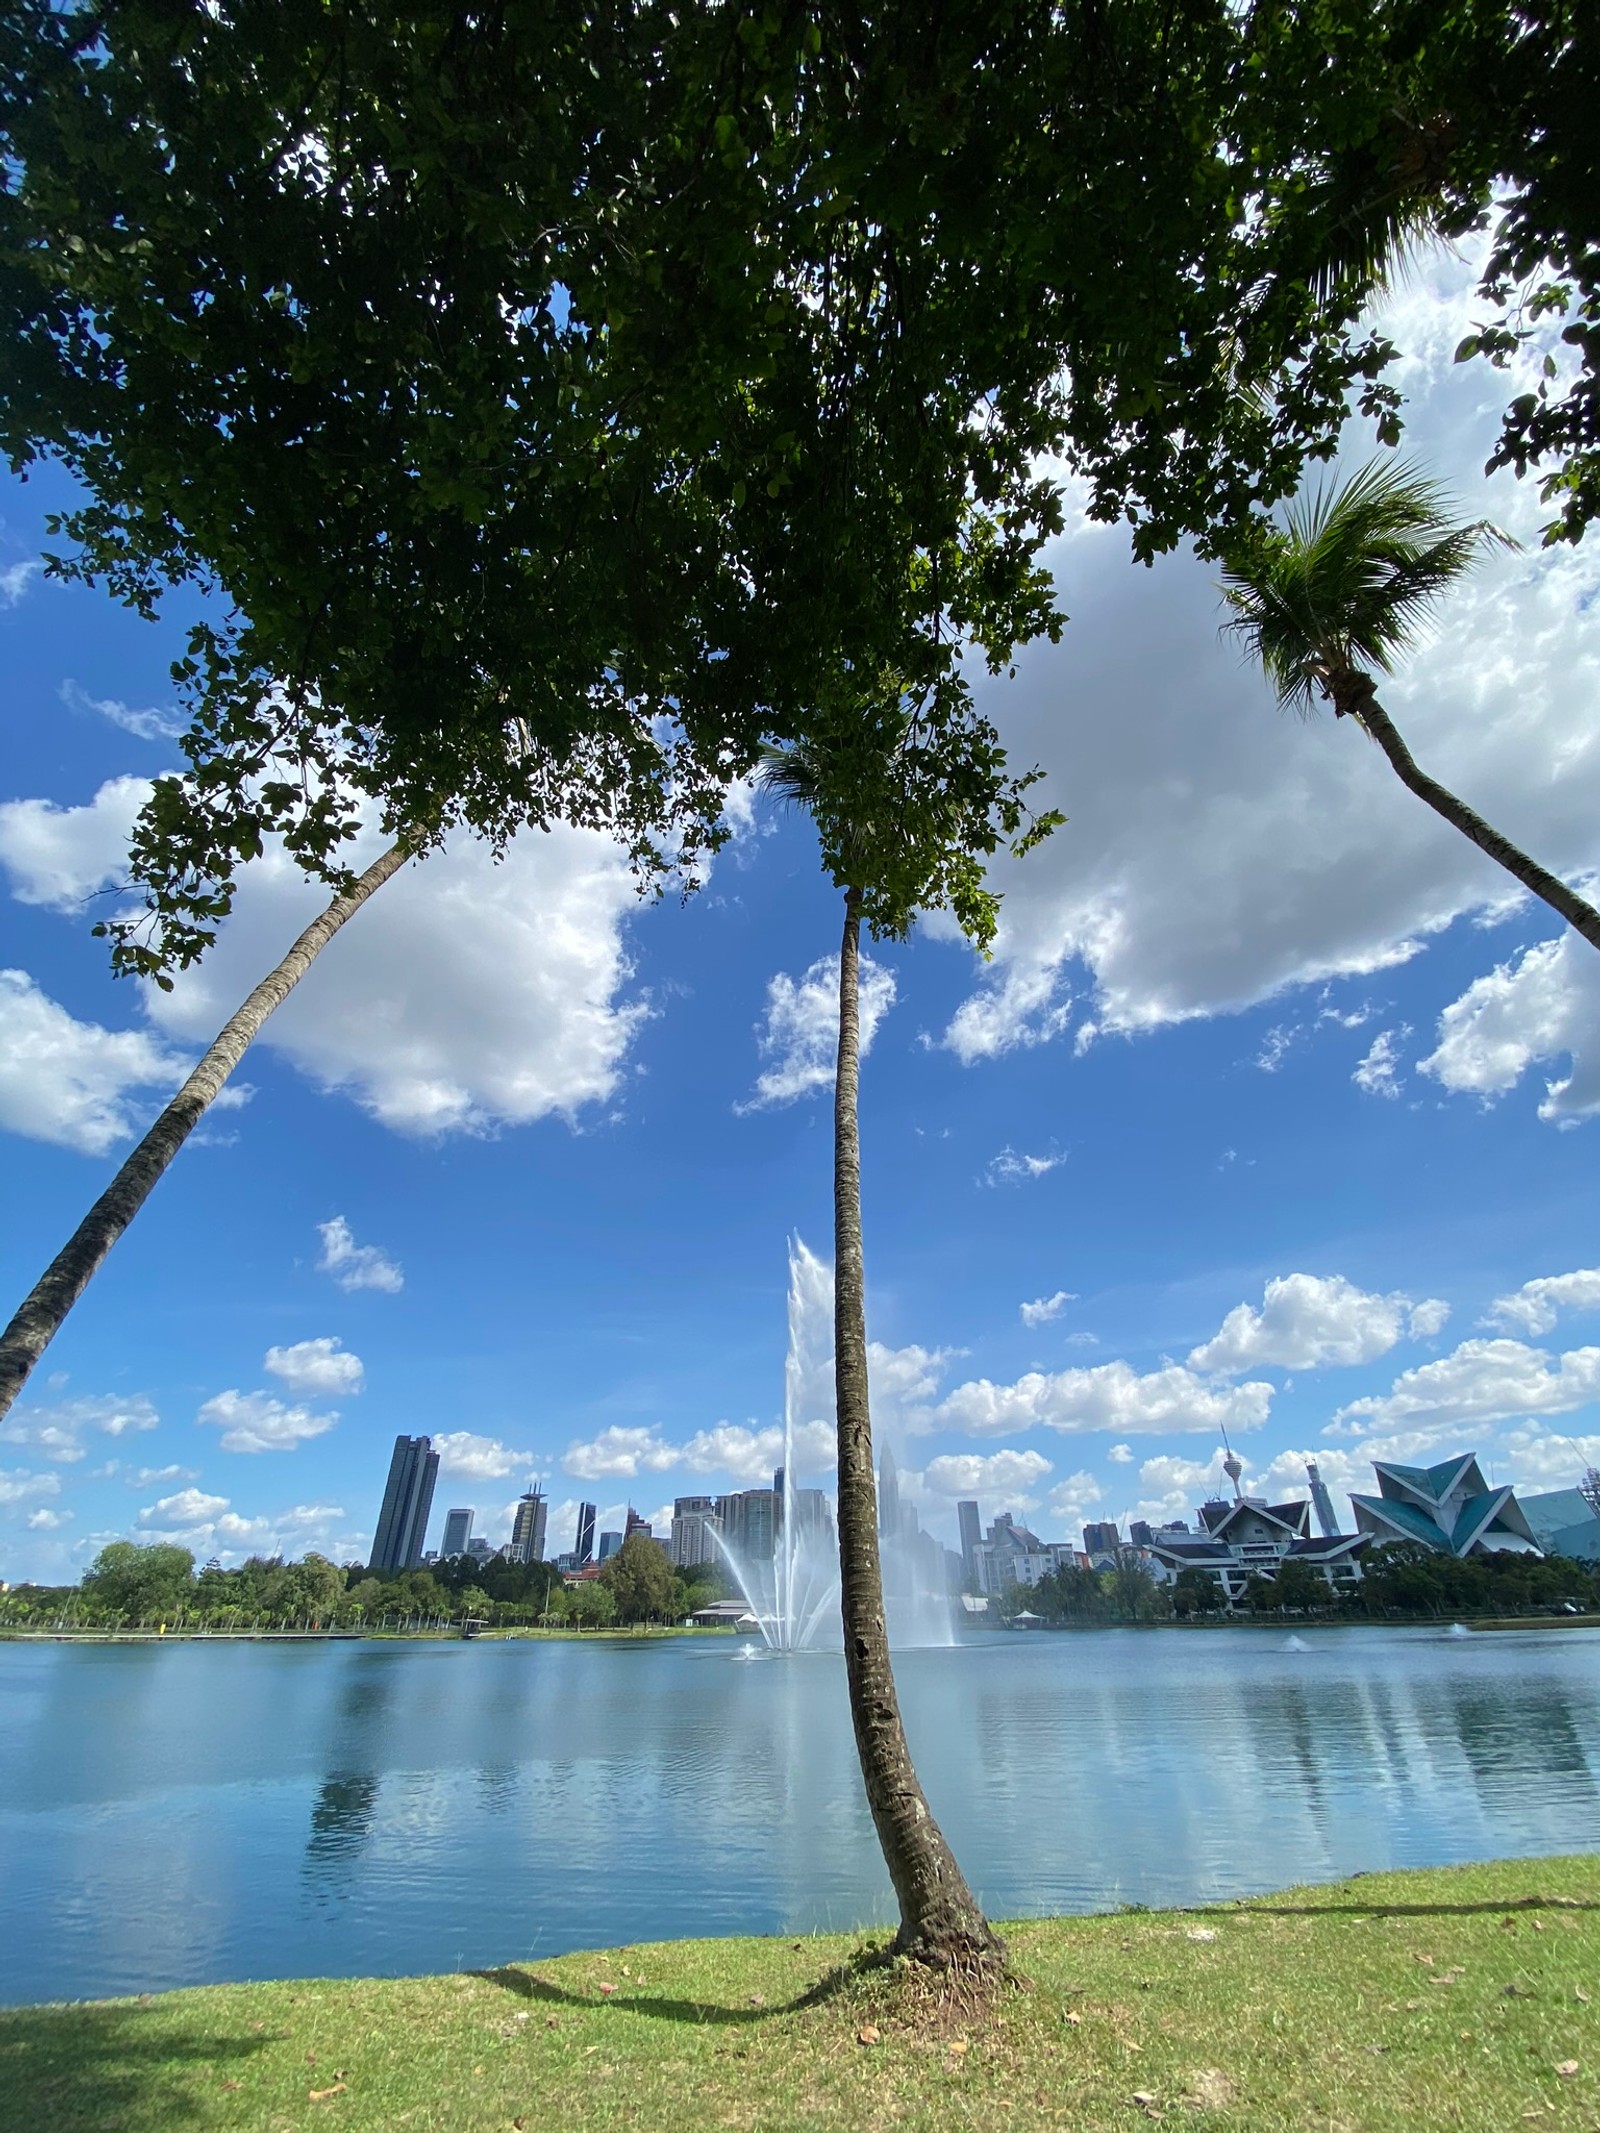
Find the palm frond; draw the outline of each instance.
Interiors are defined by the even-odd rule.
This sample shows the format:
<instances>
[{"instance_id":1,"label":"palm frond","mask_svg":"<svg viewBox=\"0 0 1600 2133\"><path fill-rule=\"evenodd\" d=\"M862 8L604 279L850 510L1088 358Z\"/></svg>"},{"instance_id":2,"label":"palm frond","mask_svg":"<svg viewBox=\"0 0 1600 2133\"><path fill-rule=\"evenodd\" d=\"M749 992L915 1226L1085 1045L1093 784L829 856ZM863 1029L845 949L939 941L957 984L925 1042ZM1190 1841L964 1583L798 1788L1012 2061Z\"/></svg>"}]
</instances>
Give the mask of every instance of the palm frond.
<instances>
[{"instance_id":1,"label":"palm frond","mask_svg":"<svg viewBox=\"0 0 1600 2133\"><path fill-rule=\"evenodd\" d=\"M1461 522L1446 491L1414 463L1383 458L1368 463L1344 481L1328 480L1296 499L1279 522L1258 521L1226 550L1222 594L1233 613L1223 629L1242 638L1286 705L1309 710L1332 672L1354 669L1392 670L1395 660L1413 644L1439 599L1494 545L1517 545L1486 520Z\"/></svg>"}]
</instances>

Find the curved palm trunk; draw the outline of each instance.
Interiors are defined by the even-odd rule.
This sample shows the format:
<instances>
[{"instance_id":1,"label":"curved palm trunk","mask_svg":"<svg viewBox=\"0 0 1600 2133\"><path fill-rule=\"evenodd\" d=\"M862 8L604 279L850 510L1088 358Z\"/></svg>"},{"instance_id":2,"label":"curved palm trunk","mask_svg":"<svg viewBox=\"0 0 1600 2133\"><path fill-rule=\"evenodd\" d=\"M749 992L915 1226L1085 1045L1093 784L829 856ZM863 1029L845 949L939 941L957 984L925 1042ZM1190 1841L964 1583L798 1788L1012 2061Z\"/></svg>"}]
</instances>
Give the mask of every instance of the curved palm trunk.
<instances>
[{"instance_id":1,"label":"curved palm trunk","mask_svg":"<svg viewBox=\"0 0 1600 2133\"><path fill-rule=\"evenodd\" d=\"M1550 907L1594 947L1600 950L1600 912L1491 826L1447 788L1421 770L1378 698L1371 677L1358 671L1334 676L1331 689L1339 714L1354 716L1379 746L1404 785Z\"/></svg>"},{"instance_id":2,"label":"curved palm trunk","mask_svg":"<svg viewBox=\"0 0 1600 2133\"><path fill-rule=\"evenodd\" d=\"M192 1073L129 1156L0 1335L0 1418L8 1411L39 1358L96 1271L212 1103L262 1025L303 976L321 949L374 892L411 856L413 847L403 840L390 848L304 931L274 971L258 985L215 1038Z\"/></svg>"},{"instance_id":3,"label":"curved palm trunk","mask_svg":"<svg viewBox=\"0 0 1600 2133\"><path fill-rule=\"evenodd\" d=\"M858 1120L859 1039L858 984L860 891L847 893L840 970L839 1036L835 1112L835 1331L838 1459L838 1528L844 1644L851 1713L868 1802L899 1904L901 1921L895 1949L941 1965L966 1970L998 1964L1005 1953L972 1894L923 1797L904 1736L890 1661L879 1560L866 1346Z\"/></svg>"}]
</instances>

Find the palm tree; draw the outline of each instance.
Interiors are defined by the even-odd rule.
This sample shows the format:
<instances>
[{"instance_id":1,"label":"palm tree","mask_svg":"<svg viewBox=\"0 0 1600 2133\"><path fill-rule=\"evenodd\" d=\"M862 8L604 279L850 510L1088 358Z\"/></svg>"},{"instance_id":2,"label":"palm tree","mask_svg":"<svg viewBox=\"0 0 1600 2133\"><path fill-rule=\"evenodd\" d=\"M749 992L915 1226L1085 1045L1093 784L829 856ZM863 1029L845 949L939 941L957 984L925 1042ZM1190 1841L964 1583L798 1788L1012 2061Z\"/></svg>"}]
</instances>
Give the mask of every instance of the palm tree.
<instances>
[{"instance_id":1,"label":"palm tree","mask_svg":"<svg viewBox=\"0 0 1600 2133\"><path fill-rule=\"evenodd\" d=\"M876 933L903 936L916 907L947 902L972 931L993 931L993 901L983 889L977 852L994 850L993 809L1008 832L1017 829L1021 786L1000 782L987 728L982 730L981 796L956 795L948 767L898 708L853 737L809 740L766 752L760 775L765 787L811 813L818 823L828 869L844 892L834 1124L835 1362L841 1598L848 1693L867 1800L901 1912L895 1949L968 1984L1003 1970L1005 1954L931 1813L912 1764L899 1710L886 1627L879 1552L866 1337L858 1111L860 926L864 914Z\"/></svg>"},{"instance_id":2,"label":"palm tree","mask_svg":"<svg viewBox=\"0 0 1600 2133\"><path fill-rule=\"evenodd\" d=\"M412 856L416 845L401 837L303 931L280 963L250 994L212 1042L192 1072L125 1161L0 1335L0 1418L10 1408L44 1350L87 1285L216 1097L265 1021L302 978L320 951L376 890Z\"/></svg>"},{"instance_id":3,"label":"palm tree","mask_svg":"<svg viewBox=\"0 0 1600 2133\"><path fill-rule=\"evenodd\" d=\"M1600 912L1419 767L1377 696L1373 668L1387 675L1435 601L1471 568L1488 545L1515 545L1486 521L1459 522L1442 490L1413 465L1373 461L1342 484L1332 481L1289 508L1281 524L1257 521L1225 548L1223 596L1235 613L1224 629L1242 636L1285 706L1310 711L1317 695L1332 702L1337 717L1350 716L1379 746L1404 784L1600 950Z\"/></svg>"}]
</instances>

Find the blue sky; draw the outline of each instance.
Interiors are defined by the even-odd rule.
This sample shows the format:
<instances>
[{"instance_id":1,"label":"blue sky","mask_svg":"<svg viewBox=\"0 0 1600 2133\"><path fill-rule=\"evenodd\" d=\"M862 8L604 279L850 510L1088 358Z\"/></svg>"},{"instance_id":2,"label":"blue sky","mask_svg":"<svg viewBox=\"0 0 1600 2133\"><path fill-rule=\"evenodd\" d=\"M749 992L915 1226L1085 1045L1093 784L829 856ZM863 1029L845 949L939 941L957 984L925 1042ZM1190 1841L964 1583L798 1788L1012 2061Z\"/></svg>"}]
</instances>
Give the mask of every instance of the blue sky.
<instances>
[{"instance_id":1,"label":"blue sky","mask_svg":"<svg viewBox=\"0 0 1600 2133\"><path fill-rule=\"evenodd\" d=\"M878 1419L928 1524L953 1543L957 1496L1064 1538L1088 1516L1180 1515L1214 1484L1224 1424L1258 1488L1302 1494L1307 1451L1341 1490L1366 1485L1371 1459L1478 1450L1499 1480L1565 1487L1600 1453L1599 976L1595 958L1400 788L1374 748L1333 719L1287 720L1219 636L1213 574L1186 556L1138 570L1117 532L1074 522L1052 554L1070 627L987 696L1018 761L1043 763L1068 826L1004 876L1003 933L987 968L935 928L877 953L862 1115ZM829 1247L828 969L840 917L804 824L743 804L740 832L695 903L639 908L616 853L587 834L525 839L499 868L465 844L390 883L330 950L242 1067L240 1095L184 1153L75 1312L0 1432L0 1577L71 1578L110 1536L170 1536L227 1561L261 1548L364 1553L395 1432L429 1431L446 1453L436 1510L469 1503L494 1539L531 1473L552 1495L551 1548L567 1545L578 1498L655 1513L676 1494L747 1484L771 1472L782 1397L787 1235ZM44 514L68 494L50 475L0 490L0 969L0 1113L7 1185L0 1296L13 1306L194 1055L320 902L268 854L208 962L166 998L111 980L89 924L109 900L141 782L175 761L167 671L184 615L153 627L37 571ZM1547 862L1572 873L1600 866L1600 696L1589 547L1502 557L1464 588L1385 697L1420 759ZM1529 486L1480 478L1509 381L1449 359L1471 316L1470 265L1444 255L1417 270L1392 305L1417 450L1478 510L1528 536L1540 518ZM821 1398L807 1407L803 1462L821 1478L828 1436Z\"/></svg>"}]
</instances>

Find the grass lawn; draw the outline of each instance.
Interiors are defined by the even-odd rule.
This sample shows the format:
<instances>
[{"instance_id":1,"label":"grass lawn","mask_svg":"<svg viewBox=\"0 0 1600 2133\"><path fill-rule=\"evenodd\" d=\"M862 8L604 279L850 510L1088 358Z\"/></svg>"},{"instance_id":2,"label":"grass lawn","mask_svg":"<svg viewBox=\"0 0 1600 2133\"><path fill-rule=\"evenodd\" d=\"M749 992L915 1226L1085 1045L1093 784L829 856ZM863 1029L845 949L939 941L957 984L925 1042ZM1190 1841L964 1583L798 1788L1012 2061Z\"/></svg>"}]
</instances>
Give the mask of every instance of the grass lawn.
<instances>
[{"instance_id":1,"label":"grass lawn","mask_svg":"<svg viewBox=\"0 0 1600 2133\"><path fill-rule=\"evenodd\" d=\"M586 2133L584 2129L928 2129L1137 2128L1146 2121L1216 2133L1226 2129L1473 2129L1473 2133L1600 2128L1600 1859L1585 1856L1370 1877L1202 1911L1034 1921L1008 1930L1013 1961L1031 1982L976 2020L908 2014L892 1971L850 1969L860 1937L682 1942L587 1954L475 1976L225 1986L124 2001L0 2011L0 2133L184 2133L189 2129Z\"/></svg>"}]
</instances>

